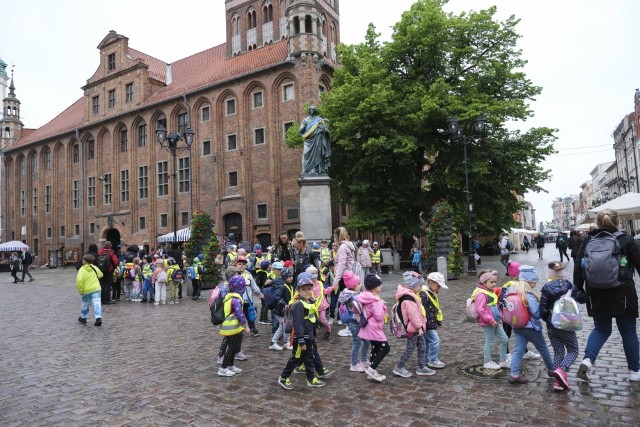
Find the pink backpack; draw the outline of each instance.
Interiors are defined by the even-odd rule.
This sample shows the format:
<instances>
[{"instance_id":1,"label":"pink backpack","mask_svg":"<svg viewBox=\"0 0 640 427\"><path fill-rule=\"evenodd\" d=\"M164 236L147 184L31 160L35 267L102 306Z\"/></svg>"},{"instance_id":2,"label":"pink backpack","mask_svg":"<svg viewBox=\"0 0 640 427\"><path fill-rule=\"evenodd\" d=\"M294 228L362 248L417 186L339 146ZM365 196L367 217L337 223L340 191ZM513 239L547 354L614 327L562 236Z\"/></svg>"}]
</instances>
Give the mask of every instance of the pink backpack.
<instances>
[{"instance_id":1,"label":"pink backpack","mask_svg":"<svg viewBox=\"0 0 640 427\"><path fill-rule=\"evenodd\" d=\"M506 295L504 299L504 305L501 309L501 313L504 323L511 325L514 328L524 328L531 318L530 313L519 292L511 292Z\"/></svg>"}]
</instances>

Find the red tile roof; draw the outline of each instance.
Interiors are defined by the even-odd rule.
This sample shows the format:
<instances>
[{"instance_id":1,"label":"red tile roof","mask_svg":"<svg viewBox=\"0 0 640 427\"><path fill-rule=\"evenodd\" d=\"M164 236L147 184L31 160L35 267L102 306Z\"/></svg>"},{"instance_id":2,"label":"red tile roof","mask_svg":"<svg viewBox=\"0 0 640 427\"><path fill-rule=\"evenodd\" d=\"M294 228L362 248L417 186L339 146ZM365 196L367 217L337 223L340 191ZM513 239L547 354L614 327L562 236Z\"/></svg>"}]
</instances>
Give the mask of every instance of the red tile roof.
<instances>
[{"instance_id":1,"label":"red tile roof","mask_svg":"<svg viewBox=\"0 0 640 427\"><path fill-rule=\"evenodd\" d=\"M226 55L226 45L222 44L177 61L172 64L172 83L162 88L136 109L136 110L177 98L188 93L230 80L283 63L288 55L288 42L284 40L228 59ZM84 96L52 120L34 131L23 135L9 150L37 141L67 133L86 124L84 120ZM129 55L135 59L142 59L149 67L149 76L162 82L166 82L166 63L155 58L130 48ZM121 111L118 115L126 114Z\"/></svg>"}]
</instances>

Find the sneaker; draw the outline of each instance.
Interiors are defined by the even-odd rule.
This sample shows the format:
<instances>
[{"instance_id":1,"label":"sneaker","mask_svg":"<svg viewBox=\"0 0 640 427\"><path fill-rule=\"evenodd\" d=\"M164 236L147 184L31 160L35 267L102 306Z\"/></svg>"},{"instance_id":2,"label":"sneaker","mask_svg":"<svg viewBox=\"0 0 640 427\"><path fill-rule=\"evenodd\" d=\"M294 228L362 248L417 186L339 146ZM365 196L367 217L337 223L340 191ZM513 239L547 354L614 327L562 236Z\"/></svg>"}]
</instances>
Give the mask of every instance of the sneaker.
<instances>
[{"instance_id":1,"label":"sneaker","mask_svg":"<svg viewBox=\"0 0 640 427\"><path fill-rule=\"evenodd\" d=\"M252 336L254 337L258 337L260 335L258 331L256 330L255 330L251 332Z\"/></svg>"},{"instance_id":2,"label":"sneaker","mask_svg":"<svg viewBox=\"0 0 640 427\"><path fill-rule=\"evenodd\" d=\"M286 378L279 377L278 381L277 382L286 390L291 390L294 388L289 378L284 379Z\"/></svg>"},{"instance_id":3,"label":"sneaker","mask_svg":"<svg viewBox=\"0 0 640 427\"><path fill-rule=\"evenodd\" d=\"M317 378L314 377L312 381L308 381L307 379L307 386L310 387L316 387L318 388L323 387L325 386L325 382L321 381Z\"/></svg>"},{"instance_id":4,"label":"sneaker","mask_svg":"<svg viewBox=\"0 0 640 427\"><path fill-rule=\"evenodd\" d=\"M435 360L437 361L430 362L426 365L430 368L441 369L445 367L445 364L439 360Z\"/></svg>"},{"instance_id":5,"label":"sneaker","mask_svg":"<svg viewBox=\"0 0 640 427\"><path fill-rule=\"evenodd\" d=\"M101 326L102 324L102 319L100 318L96 318L94 325L95 326Z\"/></svg>"},{"instance_id":6,"label":"sneaker","mask_svg":"<svg viewBox=\"0 0 640 427\"><path fill-rule=\"evenodd\" d=\"M528 360L539 359L541 358L540 354L537 353L533 351L529 350L523 355L522 359L524 360Z\"/></svg>"},{"instance_id":7,"label":"sneaker","mask_svg":"<svg viewBox=\"0 0 640 427\"><path fill-rule=\"evenodd\" d=\"M553 389L557 391L563 391L564 389L564 388L556 379L553 384Z\"/></svg>"},{"instance_id":8,"label":"sneaker","mask_svg":"<svg viewBox=\"0 0 640 427\"><path fill-rule=\"evenodd\" d=\"M511 384L525 384L529 382L529 379L523 374L517 377L509 376L508 381Z\"/></svg>"},{"instance_id":9,"label":"sneaker","mask_svg":"<svg viewBox=\"0 0 640 427\"><path fill-rule=\"evenodd\" d=\"M334 372L335 371L327 370L326 368L321 372L323 373L318 372L316 373L316 377L322 379L330 377Z\"/></svg>"},{"instance_id":10,"label":"sneaker","mask_svg":"<svg viewBox=\"0 0 640 427\"><path fill-rule=\"evenodd\" d=\"M154 306L160 305L159 304L159 302L154 302Z\"/></svg>"},{"instance_id":11,"label":"sneaker","mask_svg":"<svg viewBox=\"0 0 640 427\"><path fill-rule=\"evenodd\" d=\"M249 358L242 352L239 352L235 354L235 360L244 361L245 361Z\"/></svg>"},{"instance_id":12,"label":"sneaker","mask_svg":"<svg viewBox=\"0 0 640 427\"><path fill-rule=\"evenodd\" d=\"M174 301L170 300L168 303L168 304L173 305L174 303ZM163 303L164 305L164 302Z\"/></svg>"},{"instance_id":13,"label":"sneaker","mask_svg":"<svg viewBox=\"0 0 640 427\"><path fill-rule=\"evenodd\" d=\"M577 377L583 380L588 382L589 380L587 375L593 366L591 361L587 358L585 358L581 363L578 369L577 373Z\"/></svg>"},{"instance_id":14,"label":"sneaker","mask_svg":"<svg viewBox=\"0 0 640 427\"><path fill-rule=\"evenodd\" d=\"M489 362L485 363L484 362L483 367L484 369L488 369L497 370L501 369L500 365L492 361Z\"/></svg>"},{"instance_id":15,"label":"sneaker","mask_svg":"<svg viewBox=\"0 0 640 427\"><path fill-rule=\"evenodd\" d=\"M238 368L232 365L233 366L229 366L227 369L232 371L237 374L242 372L242 369L240 368Z\"/></svg>"},{"instance_id":16,"label":"sneaker","mask_svg":"<svg viewBox=\"0 0 640 427\"><path fill-rule=\"evenodd\" d=\"M272 323L267 320L259 320L258 323L261 324L265 325L269 325Z\"/></svg>"},{"instance_id":17,"label":"sneaker","mask_svg":"<svg viewBox=\"0 0 640 427\"><path fill-rule=\"evenodd\" d=\"M628 380L631 381L640 381L640 371L634 371L630 370L629 372L629 376Z\"/></svg>"},{"instance_id":18,"label":"sneaker","mask_svg":"<svg viewBox=\"0 0 640 427\"><path fill-rule=\"evenodd\" d=\"M342 321L340 320L338 320L337 324L338 322L338 325L343 325Z\"/></svg>"},{"instance_id":19,"label":"sneaker","mask_svg":"<svg viewBox=\"0 0 640 427\"><path fill-rule=\"evenodd\" d=\"M221 356L217 358L217 364L222 364L223 362L224 356Z\"/></svg>"},{"instance_id":20,"label":"sneaker","mask_svg":"<svg viewBox=\"0 0 640 427\"><path fill-rule=\"evenodd\" d=\"M218 376L229 377L236 375L232 370L225 368L220 367L218 371Z\"/></svg>"},{"instance_id":21,"label":"sneaker","mask_svg":"<svg viewBox=\"0 0 640 427\"><path fill-rule=\"evenodd\" d=\"M86 324L87 323L87 319L85 318L79 317L78 319L78 323L79 322L83 324Z\"/></svg>"},{"instance_id":22,"label":"sneaker","mask_svg":"<svg viewBox=\"0 0 640 427\"><path fill-rule=\"evenodd\" d=\"M329 318L328 322L331 326L332 324L333 326L334 320L333 318Z\"/></svg>"},{"instance_id":23,"label":"sneaker","mask_svg":"<svg viewBox=\"0 0 640 427\"><path fill-rule=\"evenodd\" d=\"M360 363L358 363L358 364L350 366L350 371L355 372L363 372L367 369Z\"/></svg>"},{"instance_id":24,"label":"sneaker","mask_svg":"<svg viewBox=\"0 0 640 427\"><path fill-rule=\"evenodd\" d=\"M563 388L568 389L570 388L570 385L568 381L568 377L564 370L561 368L557 368L552 372L555 378Z\"/></svg>"},{"instance_id":25,"label":"sneaker","mask_svg":"<svg viewBox=\"0 0 640 427\"><path fill-rule=\"evenodd\" d=\"M385 380L386 378L385 376L380 374L374 369L370 367L366 367L368 368L365 371L366 375L370 378L376 381L381 382Z\"/></svg>"},{"instance_id":26,"label":"sneaker","mask_svg":"<svg viewBox=\"0 0 640 427\"><path fill-rule=\"evenodd\" d=\"M288 350L292 350L293 348L293 346L288 342L284 344L284 348Z\"/></svg>"},{"instance_id":27,"label":"sneaker","mask_svg":"<svg viewBox=\"0 0 640 427\"><path fill-rule=\"evenodd\" d=\"M350 337L352 336L351 331L347 328L340 330L338 333L339 336L344 337Z\"/></svg>"},{"instance_id":28,"label":"sneaker","mask_svg":"<svg viewBox=\"0 0 640 427\"><path fill-rule=\"evenodd\" d=\"M416 369L416 374L420 376L428 376L433 375L437 372L428 367L424 366L426 367ZM394 372L395 374L395 369Z\"/></svg>"},{"instance_id":29,"label":"sneaker","mask_svg":"<svg viewBox=\"0 0 640 427\"><path fill-rule=\"evenodd\" d=\"M296 373L304 374L306 373L306 369L304 365L305 364L302 364L295 368L293 372Z\"/></svg>"},{"instance_id":30,"label":"sneaker","mask_svg":"<svg viewBox=\"0 0 640 427\"><path fill-rule=\"evenodd\" d=\"M281 351L283 350L283 347L279 346L277 343L273 342L269 347L270 350L274 350Z\"/></svg>"},{"instance_id":31,"label":"sneaker","mask_svg":"<svg viewBox=\"0 0 640 427\"><path fill-rule=\"evenodd\" d=\"M499 366L500 368L509 369L511 366L511 362L510 360L507 360L499 362Z\"/></svg>"},{"instance_id":32,"label":"sneaker","mask_svg":"<svg viewBox=\"0 0 640 427\"><path fill-rule=\"evenodd\" d=\"M164 304L162 305L166 304L166 301L162 301L161 304Z\"/></svg>"},{"instance_id":33,"label":"sneaker","mask_svg":"<svg viewBox=\"0 0 640 427\"><path fill-rule=\"evenodd\" d=\"M399 368L396 366L395 368L394 366L393 373L396 375L404 378L408 378L412 376L412 375L409 371L404 368Z\"/></svg>"},{"instance_id":34,"label":"sneaker","mask_svg":"<svg viewBox=\"0 0 640 427\"><path fill-rule=\"evenodd\" d=\"M175 300L174 303L175 304L179 304L179 300Z\"/></svg>"},{"instance_id":35,"label":"sneaker","mask_svg":"<svg viewBox=\"0 0 640 427\"><path fill-rule=\"evenodd\" d=\"M368 361L364 361L359 363L359 365L362 367L363 371L367 369L370 365Z\"/></svg>"}]
</instances>

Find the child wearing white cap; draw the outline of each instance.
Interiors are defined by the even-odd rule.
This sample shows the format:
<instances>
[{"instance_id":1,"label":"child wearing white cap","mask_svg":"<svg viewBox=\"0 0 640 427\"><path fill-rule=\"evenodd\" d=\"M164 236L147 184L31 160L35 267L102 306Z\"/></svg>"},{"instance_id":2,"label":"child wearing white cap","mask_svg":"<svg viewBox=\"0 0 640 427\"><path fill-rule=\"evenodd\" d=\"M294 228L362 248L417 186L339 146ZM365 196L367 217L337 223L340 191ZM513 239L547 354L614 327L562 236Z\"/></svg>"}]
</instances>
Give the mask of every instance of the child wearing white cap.
<instances>
[{"instance_id":1,"label":"child wearing white cap","mask_svg":"<svg viewBox=\"0 0 640 427\"><path fill-rule=\"evenodd\" d=\"M420 294L421 300L426 312L426 330L425 334L426 350L425 354L426 362L425 364L430 368L440 369L445 367L445 364L439 360L439 351L440 341L436 329L442 325L443 315L439 302L438 293L440 289L448 289L443 275L438 272L433 272L428 274L427 279L427 285L423 286Z\"/></svg>"}]
</instances>

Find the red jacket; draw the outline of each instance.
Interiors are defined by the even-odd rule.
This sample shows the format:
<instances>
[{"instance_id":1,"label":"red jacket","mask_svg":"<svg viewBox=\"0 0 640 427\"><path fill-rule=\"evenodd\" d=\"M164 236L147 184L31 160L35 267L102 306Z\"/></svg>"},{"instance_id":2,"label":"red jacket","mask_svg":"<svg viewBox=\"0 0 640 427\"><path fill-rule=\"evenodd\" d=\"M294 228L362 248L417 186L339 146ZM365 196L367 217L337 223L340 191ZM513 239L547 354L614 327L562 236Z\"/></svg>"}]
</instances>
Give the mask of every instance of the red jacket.
<instances>
[{"instance_id":1,"label":"red jacket","mask_svg":"<svg viewBox=\"0 0 640 427\"><path fill-rule=\"evenodd\" d=\"M117 256L114 251L110 248L102 248L98 251L98 255L105 254L110 254L111 259L112 263L107 271L112 272L117 265L119 265L119 261Z\"/></svg>"}]
</instances>

